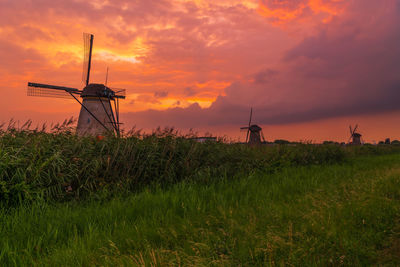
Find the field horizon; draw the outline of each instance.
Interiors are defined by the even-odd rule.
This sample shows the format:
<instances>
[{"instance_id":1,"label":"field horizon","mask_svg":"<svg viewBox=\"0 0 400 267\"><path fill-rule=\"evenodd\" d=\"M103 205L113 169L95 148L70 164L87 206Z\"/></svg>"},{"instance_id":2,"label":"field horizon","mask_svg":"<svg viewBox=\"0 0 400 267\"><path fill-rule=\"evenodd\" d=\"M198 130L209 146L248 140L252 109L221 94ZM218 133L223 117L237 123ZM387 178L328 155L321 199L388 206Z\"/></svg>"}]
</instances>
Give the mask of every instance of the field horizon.
<instances>
[{"instance_id":1,"label":"field horizon","mask_svg":"<svg viewBox=\"0 0 400 267\"><path fill-rule=\"evenodd\" d=\"M235 137L219 132L214 134L214 133L207 131L203 131L192 129L181 130L176 127L162 127L160 126L145 130L135 125L129 128L121 128L121 137L130 137L134 136L139 137L143 137L155 135L159 136L168 133L171 135L187 138L191 138L212 137L219 141L226 143L246 143L239 136L246 137L246 132L241 130L239 134ZM78 118L71 116L71 117L58 121L49 123L45 122L40 123L36 123L31 119L27 119L23 121L16 120L12 118L7 122L0 122L0 131L20 131L50 133L58 133L67 132L72 134L76 134L76 129ZM287 139L276 136L274 138L265 140L264 144L314 144L318 145L323 144L338 144L345 145L349 144L350 139L348 135L346 139L339 139L335 138L331 139L327 138L319 140L320 141L313 140L313 137L302 139ZM386 137L380 139L371 141L371 140L364 142L364 144L373 145L385 144ZM392 144L400 145L400 137L398 138L389 139Z\"/></svg>"}]
</instances>

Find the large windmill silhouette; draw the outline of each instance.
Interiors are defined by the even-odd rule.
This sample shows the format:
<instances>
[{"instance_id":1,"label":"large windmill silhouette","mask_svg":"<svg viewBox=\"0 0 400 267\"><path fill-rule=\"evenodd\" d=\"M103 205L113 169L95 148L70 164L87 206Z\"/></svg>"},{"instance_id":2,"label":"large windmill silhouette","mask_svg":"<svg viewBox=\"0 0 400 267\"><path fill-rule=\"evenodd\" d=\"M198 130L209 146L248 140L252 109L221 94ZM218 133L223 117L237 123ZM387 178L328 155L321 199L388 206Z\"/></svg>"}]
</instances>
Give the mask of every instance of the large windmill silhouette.
<instances>
[{"instance_id":1,"label":"large windmill silhouette","mask_svg":"<svg viewBox=\"0 0 400 267\"><path fill-rule=\"evenodd\" d=\"M82 135L100 135L110 133L120 135L119 108L119 99L125 99L125 89L112 89L103 84L90 83L90 77L93 43L94 36L91 34L84 33L84 53L83 72L82 79L85 83L85 87L81 90L74 88L29 82L27 92L28 96L52 97L59 98L74 98L81 106L77 127L77 134ZM77 98L81 96L82 102Z\"/></svg>"}]
</instances>

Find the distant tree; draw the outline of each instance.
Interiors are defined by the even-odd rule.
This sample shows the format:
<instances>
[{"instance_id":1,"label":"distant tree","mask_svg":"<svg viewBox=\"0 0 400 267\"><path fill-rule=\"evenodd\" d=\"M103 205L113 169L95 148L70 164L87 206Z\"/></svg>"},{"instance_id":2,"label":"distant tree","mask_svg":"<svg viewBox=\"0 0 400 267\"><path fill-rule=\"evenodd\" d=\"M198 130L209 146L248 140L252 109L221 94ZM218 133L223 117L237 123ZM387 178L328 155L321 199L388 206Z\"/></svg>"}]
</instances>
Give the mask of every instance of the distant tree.
<instances>
[{"instance_id":1,"label":"distant tree","mask_svg":"<svg viewBox=\"0 0 400 267\"><path fill-rule=\"evenodd\" d=\"M398 140L394 140L390 143L393 145L400 145L400 141Z\"/></svg>"},{"instance_id":2,"label":"distant tree","mask_svg":"<svg viewBox=\"0 0 400 267\"><path fill-rule=\"evenodd\" d=\"M378 145L382 145L386 143L384 141L380 141L379 140Z\"/></svg>"},{"instance_id":3,"label":"distant tree","mask_svg":"<svg viewBox=\"0 0 400 267\"><path fill-rule=\"evenodd\" d=\"M278 139L273 142L276 144L282 144L280 145L285 144L290 144L290 142L286 140L280 139Z\"/></svg>"},{"instance_id":4,"label":"distant tree","mask_svg":"<svg viewBox=\"0 0 400 267\"><path fill-rule=\"evenodd\" d=\"M325 145L332 144L340 144L338 142L332 141L323 141L324 146Z\"/></svg>"}]
</instances>

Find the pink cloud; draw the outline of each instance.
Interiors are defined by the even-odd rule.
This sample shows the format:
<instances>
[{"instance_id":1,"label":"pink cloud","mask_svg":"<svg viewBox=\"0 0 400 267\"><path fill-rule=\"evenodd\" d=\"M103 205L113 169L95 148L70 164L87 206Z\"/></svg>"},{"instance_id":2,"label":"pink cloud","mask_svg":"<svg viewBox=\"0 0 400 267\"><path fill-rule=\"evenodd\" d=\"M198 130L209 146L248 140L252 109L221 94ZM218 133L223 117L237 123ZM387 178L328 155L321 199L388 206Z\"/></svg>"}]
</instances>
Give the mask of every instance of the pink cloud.
<instances>
[{"instance_id":1,"label":"pink cloud","mask_svg":"<svg viewBox=\"0 0 400 267\"><path fill-rule=\"evenodd\" d=\"M307 37L286 52L277 68L261 68L247 79L235 83L225 89L225 96L219 96L209 109L201 109L195 105L187 109L176 108L161 112L149 111L138 114L137 121L142 122L141 118L145 118L142 125L148 125L145 121L158 125L168 124L187 128L205 126L239 124L246 120L248 111L251 106L257 110L259 123L266 124L283 124L310 121L343 116L369 114L399 110L398 100L400 96L400 80L397 75L400 71L400 60L398 27L400 20L400 6L394 1L387 1L383 4L370 1L360 9L361 1L356 1L344 15L335 19L330 23L319 26L318 33L313 36Z\"/></svg>"},{"instance_id":2,"label":"pink cloud","mask_svg":"<svg viewBox=\"0 0 400 267\"><path fill-rule=\"evenodd\" d=\"M11 110L42 111L63 110L69 114L80 108L58 100L48 101L25 97L26 81L31 80L81 87L81 33L85 31L95 32L95 49L92 78L97 82L104 82L106 66L110 67L109 85L128 89L128 99L121 107L128 126L134 124L149 128L165 125L184 127L227 125L241 125L247 118L250 105L256 109L259 122L267 124L294 123L340 116L384 112L397 109L399 61L398 45L399 6L395 0L374 1L368 0L336 1L332 0L262 1L261 6L271 11L272 17L257 11L257 1L185 1L130 1L126 0L106 1L104 5L95 5L86 1L15 0L0 2L0 79L4 85L0 90L9 94L8 103L3 103L3 109ZM271 23L271 17L273 22L287 20L284 27ZM200 103L213 102L209 108L201 108ZM136 58L137 63L117 59ZM101 53L112 56L113 60L102 57ZM157 110L147 110L149 106Z\"/></svg>"}]
</instances>

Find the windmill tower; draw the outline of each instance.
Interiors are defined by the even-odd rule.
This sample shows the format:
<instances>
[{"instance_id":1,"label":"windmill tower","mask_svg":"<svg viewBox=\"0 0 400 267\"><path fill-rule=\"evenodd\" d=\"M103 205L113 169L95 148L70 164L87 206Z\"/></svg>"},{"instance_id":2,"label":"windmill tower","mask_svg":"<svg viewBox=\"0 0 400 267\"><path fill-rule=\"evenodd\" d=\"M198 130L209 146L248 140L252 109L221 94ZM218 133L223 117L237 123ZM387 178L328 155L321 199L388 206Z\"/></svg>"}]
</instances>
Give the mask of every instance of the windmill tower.
<instances>
[{"instance_id":1,"label":"windmill tower","mask_svg":"<svg viewBox=\"0 0 400 267\"><path fill-rule=\"evenodd\" d=\"M265 140L262 130L262 128L255 124L251 124L252 118L252 109L251 107L250 117L248 126L239 128L242 130L247 130L246 141L248 144L252 145L263 144L261 143L266 141Z\"/></svg>"},{"instance_id":2,"label":"windmill tower","mask_svg":"<svg viewBox=\"0 0 400 267\"><path fill-rule=\"evenodd\" d=\"M349 128L350 130L349 144L352 145L361 145L363 143L362 140L362 135L356 131L358 127L357 123L353 130L350 124ZM351 143L350 141L351 139Z\"/></svg>"},{"instance_id":3,"label":"windmill tower","mask_svg":"<svg viewBox=\"0 0 400 267\"><path fill-rule=\"evenodd\" d=\"M92 135L115 134L119 136L120 132L119 111L119 99L125 99L125 89L112 89L103 84L89 83L90 76L93 42L94 35L90 34L84 33L84 56L83 73L82 78L86 85L82 90L74 88L28 82L28 96L52 97L61 98L74 98L81 106L81 108L78 120L77 131L77 135ZM81 102L78 98L78 96L82 98Z\"/></svg>"}]
</instances>

